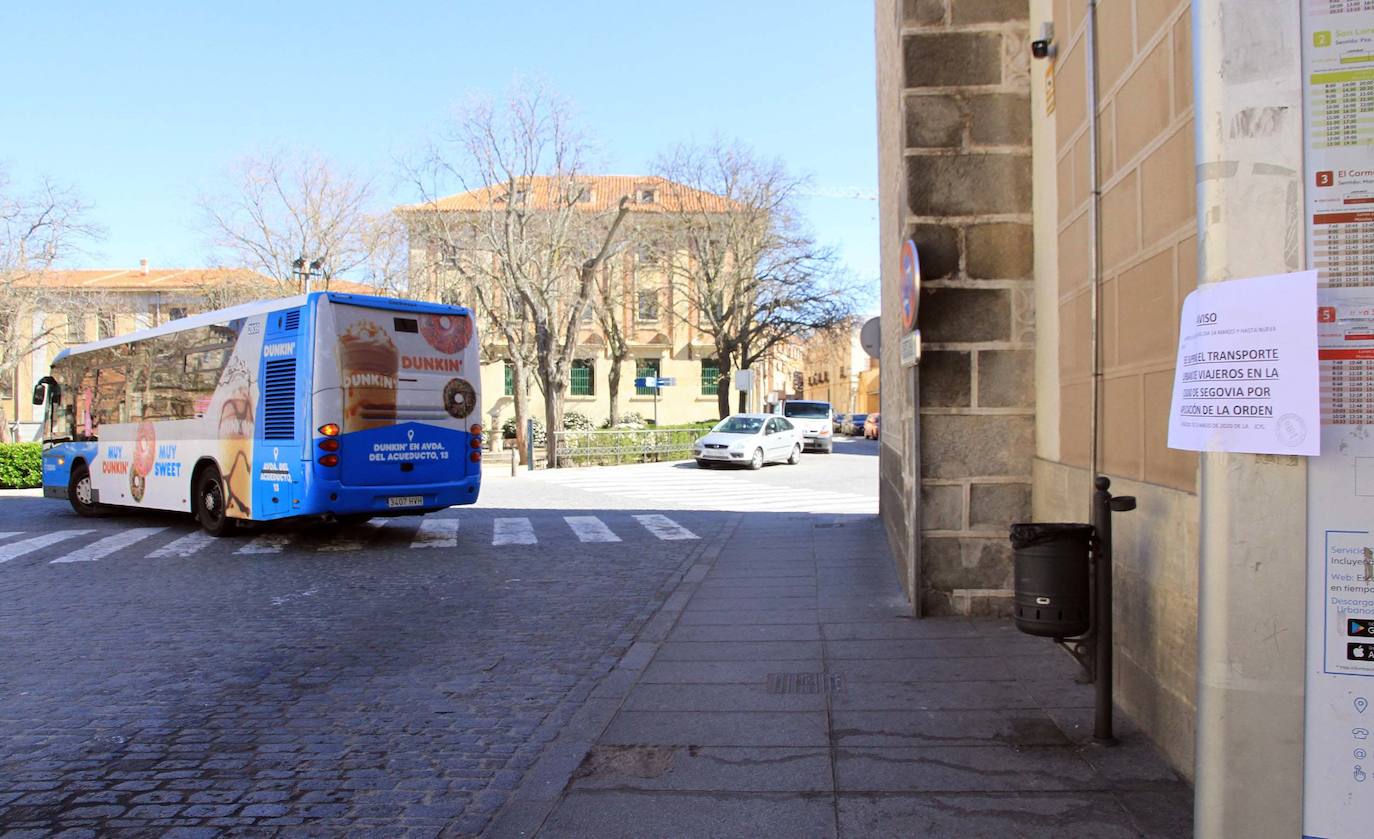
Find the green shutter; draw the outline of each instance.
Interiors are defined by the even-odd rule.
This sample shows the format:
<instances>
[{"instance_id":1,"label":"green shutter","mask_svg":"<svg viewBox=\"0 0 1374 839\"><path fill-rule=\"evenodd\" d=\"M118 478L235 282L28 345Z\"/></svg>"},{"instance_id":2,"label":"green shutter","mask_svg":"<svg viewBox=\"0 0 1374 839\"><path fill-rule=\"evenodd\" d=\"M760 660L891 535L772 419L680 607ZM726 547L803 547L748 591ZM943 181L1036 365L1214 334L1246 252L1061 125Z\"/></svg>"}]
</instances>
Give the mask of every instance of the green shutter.
<instances>
[{"instance_id":1,"label":"green shutter","mask_svg":"<svg viewBox=\"0 0 1374 839\"><path fill-rule=\"evenodd\" d=\"M514 369L513 365L510 361L506 361L503 366L504 368L504 396L514 396Z\"/></svg>"},{"instance_id":2,"label":"green shutter","mask_svg":"<svg viewBox=\"0 0 1374 839\"><path fill-rule=\"evenodd\" d=\"M701 395L706 396L718 396L720 368L717 361L713 359L702 359L701 364Z\"/></svg>"},{"instance_id":3,"label":"green shutter","mask_svg":"<svg viewBox=\"0 0 1374 839\"><path fill-rule=\"evenodd\" d=\"M578 359L573 361L570 373L570 394L574 396L594 396L594 363L589 360Z\"/></svg>"}]
</instances>

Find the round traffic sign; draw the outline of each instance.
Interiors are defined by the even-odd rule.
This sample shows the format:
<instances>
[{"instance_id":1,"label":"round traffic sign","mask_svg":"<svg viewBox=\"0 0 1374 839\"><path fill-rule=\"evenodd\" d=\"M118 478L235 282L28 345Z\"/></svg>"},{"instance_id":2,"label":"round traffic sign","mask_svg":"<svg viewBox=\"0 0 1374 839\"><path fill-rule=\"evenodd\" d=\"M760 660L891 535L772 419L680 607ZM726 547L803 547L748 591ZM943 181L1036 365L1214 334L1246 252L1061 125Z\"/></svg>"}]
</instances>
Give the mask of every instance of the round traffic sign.
<instances>
[{"instance_id":1,"label":"round traffic sign","mask_svg":"<svg viewBox=\"0 0 1374 839\"><path fill-rule=\"evenodd\" d=\"M909 331L916 327L919 301L920 270L917 250L914 241L909 239L904 242L901 252L901 294L902 322L904 330Z\"/></svg>"}]
</instances>

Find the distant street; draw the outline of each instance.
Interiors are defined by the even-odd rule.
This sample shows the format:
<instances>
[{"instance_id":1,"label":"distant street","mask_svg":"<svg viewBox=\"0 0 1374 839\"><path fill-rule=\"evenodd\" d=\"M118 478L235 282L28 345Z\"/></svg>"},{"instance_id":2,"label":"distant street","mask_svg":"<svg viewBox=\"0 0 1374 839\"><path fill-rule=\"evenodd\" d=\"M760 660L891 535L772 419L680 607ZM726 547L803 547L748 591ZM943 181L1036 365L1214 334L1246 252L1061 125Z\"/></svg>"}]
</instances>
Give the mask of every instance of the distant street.
<instances>
[{"instance_id":1,"label":"distant street","mask_svg":"<svg viewBox=\"0 0 1374 839\"><path fill-rule=\"evenodd\" d=\"M798 466L702 471L689 462L497 475L487 478L480 504L418 519L381 519L350 528L285 527L216 540L201 535L186 516L134 514L80 520L64 503L33 497L0 496L0 656L4 701L0 722L0 826L48 832L80 827L100 833L181 827L188 830L301 825L323 835L372 830L386 836L479 833L552 738L631 643L732 510L825 515L876 512L877 443L842 440L833 455L806 455Z\"/></svg>"}]
</instances>

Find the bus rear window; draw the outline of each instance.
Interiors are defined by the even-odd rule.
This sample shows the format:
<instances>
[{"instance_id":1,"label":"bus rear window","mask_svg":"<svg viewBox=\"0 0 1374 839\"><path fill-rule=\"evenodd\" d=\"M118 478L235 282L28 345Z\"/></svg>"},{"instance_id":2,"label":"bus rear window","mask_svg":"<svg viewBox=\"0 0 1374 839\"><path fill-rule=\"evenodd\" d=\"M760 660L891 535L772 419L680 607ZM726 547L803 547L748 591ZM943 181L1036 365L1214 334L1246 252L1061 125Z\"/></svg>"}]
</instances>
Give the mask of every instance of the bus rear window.
<instances>
[{"instance_id":1,"label":"bus rear window","mask_svg":"<svg viewBox=\"0 0 1374 839\"><path fill-rule=\"evenodd\" d=\"M394 331L397 333L413 333L418 334L419 330L417 320L412 318L404 318L398 317L394 319Z\"/></svg>"}]
</instances>

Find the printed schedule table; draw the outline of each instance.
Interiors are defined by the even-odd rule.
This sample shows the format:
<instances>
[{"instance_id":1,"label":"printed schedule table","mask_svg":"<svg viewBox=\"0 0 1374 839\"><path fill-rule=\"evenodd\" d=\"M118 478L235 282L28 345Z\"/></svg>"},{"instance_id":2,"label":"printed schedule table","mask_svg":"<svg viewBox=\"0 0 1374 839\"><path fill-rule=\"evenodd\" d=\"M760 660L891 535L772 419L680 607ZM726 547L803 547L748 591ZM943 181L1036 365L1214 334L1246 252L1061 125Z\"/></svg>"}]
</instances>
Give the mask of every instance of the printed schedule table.
<instances>
[{"instance_id":1,"label":"printed schedule table","mask_svg":"<svg viewBox=\"0 0 1374 839\"><path fill-rule=\"evenodd\" d=\"M1361 425L1374 424L1374 350L1347 350L1323 349L1319 351L1320 367L1319 389L1322 407L1321 421L1325 425Z\"/></svg>"}]
</instances>

